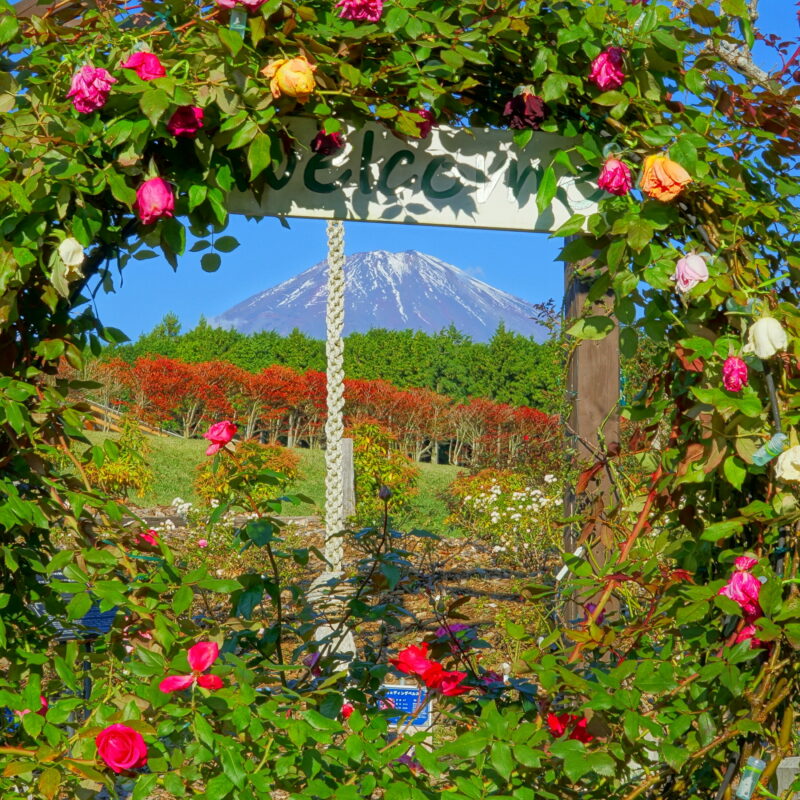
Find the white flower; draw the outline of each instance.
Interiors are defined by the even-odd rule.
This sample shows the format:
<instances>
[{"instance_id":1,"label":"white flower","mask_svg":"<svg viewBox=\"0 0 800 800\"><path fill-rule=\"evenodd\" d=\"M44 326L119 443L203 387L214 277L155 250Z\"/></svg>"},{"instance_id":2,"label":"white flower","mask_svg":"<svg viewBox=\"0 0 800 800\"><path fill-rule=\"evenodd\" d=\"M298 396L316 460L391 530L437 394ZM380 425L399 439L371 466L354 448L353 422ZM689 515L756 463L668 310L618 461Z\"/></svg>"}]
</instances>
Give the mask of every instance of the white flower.
<instances>
[{"instance_id":1,"label":"white flower","mask_svg":"<svg viewBox=\"0 0 800 800\"><path fill-rule=\"evenodd\" d=\"M80 277L82 273L80 269L85 257L84 249L78 241L72 237L66 237L60 244L58 248L58 253L60 258L67 268L67 277Z\"/></svg>"},{"instance_id":2,"label":"white flower","mask_svg":"<svg viewBox=\"0 0 800 800\"><path fill-rule=\"evenodd\" d=\"M786 332L778 321L770 317L763 317L752 324L748 331L748 342L744 348L744 352L751 352L761 359L768 359L780 351L786 349L788 342Z\"/></svg>"},{"instance_id":3,"label":"white flower","mask_svg":"<svg viewBox=\"0 0 800 800\"><path fill-rule=\"evenodd\" d=\"M776 476L783 481L792 482L796 482L800 481L800 446L793 446L778 456L775 467Z\"/></svg>"},{"instance_id":4,"label":"white flower","mask_svg":"<svg viewBox=\"0 0 800 800\"><path fill-rule=\"evenodd\" d=\"M553 483L557 480L556 476L551 474L546 474L544 478L545 483Z\"/></svg>"}]
</instances>

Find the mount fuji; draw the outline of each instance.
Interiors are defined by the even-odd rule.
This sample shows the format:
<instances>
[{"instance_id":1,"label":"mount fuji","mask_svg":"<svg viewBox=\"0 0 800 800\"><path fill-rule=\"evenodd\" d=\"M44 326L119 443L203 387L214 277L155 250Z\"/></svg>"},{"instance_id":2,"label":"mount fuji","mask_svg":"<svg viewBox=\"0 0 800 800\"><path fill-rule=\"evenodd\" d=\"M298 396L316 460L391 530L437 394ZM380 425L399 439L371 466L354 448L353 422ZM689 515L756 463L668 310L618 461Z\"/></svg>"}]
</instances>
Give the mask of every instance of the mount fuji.
<instances>
[{"instance_id":1,"label":"mount fuji","mask_svg":"<svg viewBox=\"0 0 800 800\"><path fill-rule=\"evenodd\" d=\"M378 250L353 254L345 262L345 333L367 331L373 328L419 330L430 334L436 333L452 324L461 332L482 343L489 340L501 322L510 330L541 340L545 335L545 328L533 319L535 310L532 304L480 281L454 266L432 256L412 250L397 253ZM327 261L323 261L287 281L250 297L209 321L213 326L236 329L244 333L272 330L285 335L295 328L314 338L325 338L325 314Z\"/></svg>"}]
</instances>

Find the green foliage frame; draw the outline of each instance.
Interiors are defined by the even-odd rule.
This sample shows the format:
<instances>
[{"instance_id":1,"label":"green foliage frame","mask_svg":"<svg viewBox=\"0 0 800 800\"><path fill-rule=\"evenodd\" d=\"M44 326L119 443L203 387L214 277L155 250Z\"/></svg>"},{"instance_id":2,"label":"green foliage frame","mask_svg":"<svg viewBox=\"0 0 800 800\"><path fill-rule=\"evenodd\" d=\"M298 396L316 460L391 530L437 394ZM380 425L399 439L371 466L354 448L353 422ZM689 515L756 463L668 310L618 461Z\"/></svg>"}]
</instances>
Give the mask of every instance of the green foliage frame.
<instances>
[{"instance_id":1,"label":"green foliage frame","mask_svg":"<svg viewBox=\"0 0 800 800\"><path fill-rule=\"evenodd\" d=\"M228 26L228 11L185 1L143 2L137 17L102 3L89 9L66 1L40 17L18 20L7 0L0 0L0 234L0 467L0 647L0 702L14 709L36 709L43 680L78 692L82 657L73 645L47 651L47 632L28 604L35 599L64 610L59 585L38 580L60 568L99 598L152 625L160 651L139 648L129 664L118 642L95 657L96 681L81 728L68 736L63 725L82 703L76 694L61 698L46 716L21 716L22 743L0 745L1 788L55 798L61 785L77 796L105 778L97 769L91 737L106 722L124 720L149 736L152 772L136 777L134 800L146 798L156 784L173 796L268 798L275 786L298 798L384 796L390 799L712 797L751 754L768 754L768 774L793 747L800 624L797 486L754 464L753 453L776 429L768 378L775 384L774 409L797 445L800 338L796 89L785 75L766 75L746 60L754 35L753 2L684 2L678 12L659 2L630 5L627 1L393 0L377 24L341 21L328 0L270 0L249 18L245 39ZM610 456L603 463L614 482L614 502L599 522L595 505L586 512L586 531L601 530L611 554L605 564L569 561L575 577L560 590L598 596L598 608L565 640L559 627L541 643L516 630L524 646L518 669L533 672L537 689L517 681L512 692L481 695L449 710L456 738L433 754L418 748L427 776L395 761L408 744L385 745L386 717L357 710L348 730L334 719L342 685L260 699L253 689L265 674L282 675L281 627L252 651L229 655L228 673L238 686L220 700L193 694L191 710L158 694L154 681L201 631L183 614L196 591L233 593L235 612L252 617L252 577L237 583L174 570L170 556L143 581L116 534L122 511L81 479L81 464L66 472L54 466L82 432L82 418L56 368L63 357L75 366L119 333L103 327L90 308L91 293L156 248L175 266L191 231L211 270L228 249L226 197L233 188L262 190L265 170L288 146L281 119L287 112L311 115L330 133L346 121L381 120L403 135L416 136L422 106L452 125L503 126L505 101L523 84L543 97L551 113L541 128L576 142L555 157L559 168L599 170L611 149L634 166L653 153L665 152L692 174L693 184L674 202L607 196L585 234L563 248L565 261L589 259L590 301L612 291L625 354L634 357L641 341L651 340L659 368L647 393L625 412L645 427L651 480L643 487L629 480ZM750 361L750 383L740 394L721 389L721 361L742 351L747 326L764 313L777 319L790 340L781 357ZM758 636L770 649L732 643L742 626L740 607L719 594L735 555L755 553L763 580ZM260 71L270 60L304 54L317 63L317 88L309 103L274 100ZM65 98L73 72L88 59L119 79L104 109L79 116ZM131 210L138 184L157 173L175 186L177 217L142 227ZM591 61L609 44L624 47L626 79L621 88L601 93L586 79ZM552 741L542 722L549 711L589 714L596 739ZM680 255L706 251L711 278L679 298L670 278ZM164 129L172 109L195 103L205 108L206 125L195 140L175 140ZM159 54L168 76L146 83L118 64L142 44ZM81 278L71 280L56 252L63 237L74 236L88 251ZM51 537L54 529L71 531L76 548L59 551ZM611 598L623 601L625 614L599 615ZM271 529L260 527L251 540L270 548ZM280 591L262 586L272 600L281 623ZM520 148L537 134L525 129L514 134ZM83 601L72 601L69 614L80 617ZM556 234L579 233L574 219Z\"/></svg>"}]
</instances>

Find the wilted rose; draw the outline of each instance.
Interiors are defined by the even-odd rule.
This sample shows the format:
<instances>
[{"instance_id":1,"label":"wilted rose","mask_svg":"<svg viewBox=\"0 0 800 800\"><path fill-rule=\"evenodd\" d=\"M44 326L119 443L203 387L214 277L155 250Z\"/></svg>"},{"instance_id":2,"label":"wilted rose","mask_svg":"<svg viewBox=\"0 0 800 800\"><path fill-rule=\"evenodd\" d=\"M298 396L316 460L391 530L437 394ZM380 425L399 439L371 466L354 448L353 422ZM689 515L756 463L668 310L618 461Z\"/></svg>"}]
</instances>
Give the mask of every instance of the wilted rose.
<instances>
[{"instance_id":1,"label":"wilted rose","mask_svg":"<svg viewBox=\"0 0 800 800\"><path fill-rule=\"evenodd\" d=\"M269 63L261 72L266 77L270 79L270 88L274 97L278 98L284 95L295 98L298 102L303 103L308 100L315 87L314 73L316 66L309 63L306 58L300 56L292 59L280 59Z\"/></svg>"},{"instance_id":2,"label":"wilted rose","mask_svg":"<svg viewBox=\"0 0 800 800\"><path fill-rule=\"evenodd\" d=\"M160 177L155 177L144 182L137 188L137 198L134 204L134 208L144 224L151 224L161 217L174 217L174 196L169 184Z\"/></svg>"},{"instance_id":3,"label":"wilted rose","mask_svg":"<svg viewBox=\"0 0 800 800\"><path fill-rule=\"evenodd\" d=\"M211 690L217 690L223 687L222 679L218 676L201 674L210 668L219 655L219 647L216 643L207 641L195 644L187 651L187 659L192 672L188 675L169 676L160 682L159 689L165 693L169 693L186 689L196 683L202 687Z\"/></svg>"},{"instance_id":4,"label":"wilted rose","mask_svg":"<svg viewBox=\"0 0 800 800\"><path fill-rule=\"evenodd\" d=\"M118 81L104 68L96 68L90 65L85 65L73 75L71 87L67 97L72 99L74 108L81 113L90 113L103 107L107 101L112 85Z\"/></svg>"},{"instance_id":5,"label":"wilted rose","mask_svg":"<svg viewBox=\"0 0 800 800\"><path fill-rule=\"evenodd\" d=\"M204 114L204 110L199 107L187 105L178 107L172 115L167 124L167 129L173 136L180 137L194 138L196 134L203 126Z\"/></svg>"},{"instance_id":6,"label":"wilted rose","mask_svg":"<svg viewBox=\"0 0 800 800\"><path fill-rule=\"evenodd\" d=\"M513 129L528 129L539 130L542 122L548 117L548 109L541 97L527 91L522 91L508 100L503 111L503 115L509 118L509 127Z\"/></svg>"},{"instance_id":7,"label":"wilted rose","mask_svg":"<svg viewBox=\"0 0 800 800\"><path fill-rule=\"evenodd\" d=\"M120 67L134 70L140 78L147 81L166 76L166 71L159 59L156 55L150 52L142 51L135 51Z\"/></svg>"},{"instance_id":8,"label":"wilted rose","mask_svg":"<svg viewBox=\"0 0 800 800\"><path fill-rule=\"evenodd\" d=\"M588 78L603 91L614 89L621 87L625 78L625 74L621 68L623 63L624 49L617 47L609 47L593 60Z\"/></svg>"},{"instance_id":9,"label":"wilted rose","mask_svg":"<svg viewBox=\"0 0 800 800\"><path fill-rule=\"evenodd\" d=\"M629 166L623 162L615 158L608 158L604 164L600 175L598 179L598 186L609 193L621 196L629 193L633 185L632 175Z\"/></svg>"},{"instance_id":10,"label":"wilted rose","mask_svg":"<svg viewBox=\"0 0 800 800\"><path fill-rule=\"evenodd\" d=\"M680 259L676 265L675 271L671 277L672 280L676 281L676 289L681 293L685 293L691 290L695 286L704 281L708 280L709 276L708 269L705 261L702 256L692 253Z\"/></svg>"},{"instance_id":11,"label":"wilted rose","mask_svg":"<svg viewBox=\"0 0 800 800\"><path fill-rule=\"evenodd\" d=\"M679 195L685 186L691 183L692 179L686 170L675 162L664 156L658 155L651 155L646 158L643 168L640 185L645 194L651 197L665 202L673 199Z\"/></svg>"}]
</instances>

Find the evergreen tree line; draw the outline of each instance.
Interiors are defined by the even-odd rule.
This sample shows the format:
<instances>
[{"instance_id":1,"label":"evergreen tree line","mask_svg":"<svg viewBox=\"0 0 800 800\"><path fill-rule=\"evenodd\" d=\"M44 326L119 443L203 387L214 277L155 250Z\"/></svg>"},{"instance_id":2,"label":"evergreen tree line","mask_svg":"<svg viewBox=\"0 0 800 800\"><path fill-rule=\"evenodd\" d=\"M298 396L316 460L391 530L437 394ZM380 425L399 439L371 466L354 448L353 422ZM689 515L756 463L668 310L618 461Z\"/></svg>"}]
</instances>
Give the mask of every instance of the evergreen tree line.
<instances>
[{"instance_id":1,"label":"evergreen tree line","mask_svg":"<svg viewBox=\"0 0 800 800\"><path fill-rule=\"evenodd\" d=\"M473 397L482 397L513 406L529 406L548 413L557 413L563 408L563 350L555 337L541 343L507 329L501 323L488 343L476 342L451 326L434 335L409 330L399 331L373 329L366 333L350 333L345 340L345 373L348 378L368 380L382 379L400 388L425 388L460 401ZM161 322L135 342L110 348L106 353L132 363L138 358L163 356L190 363L224 360L253 373L273 365L287 366L298 372L325 370L325 342L308 336L296 329L286 336L272 331L247 334L211 326L203 317L194 329L183 332L177 316L168 313Z\"/></svg>"}]
</instances>

